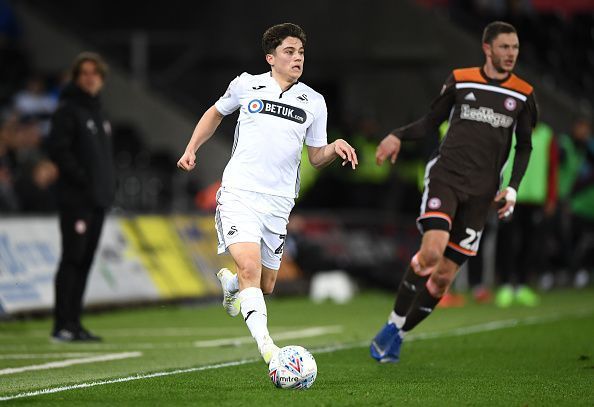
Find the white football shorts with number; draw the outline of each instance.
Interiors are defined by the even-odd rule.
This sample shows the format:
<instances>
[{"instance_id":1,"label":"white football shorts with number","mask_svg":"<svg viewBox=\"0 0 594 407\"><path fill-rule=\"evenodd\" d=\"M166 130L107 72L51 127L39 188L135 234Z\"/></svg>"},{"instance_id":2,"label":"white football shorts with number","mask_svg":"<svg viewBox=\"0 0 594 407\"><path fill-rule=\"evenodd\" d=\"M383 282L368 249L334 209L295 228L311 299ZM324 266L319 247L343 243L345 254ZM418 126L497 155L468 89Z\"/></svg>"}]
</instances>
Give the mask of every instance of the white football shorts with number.
<instances>
[{"instance_id":1,"label":"white football shorts with number","mask_svg":"<svg viewBox=\"0 0 594 407\"><path fill-rule=\"evenodd\" d=\"M294 203L294 199L238 189L233 188L221 187L217 194L217 205L215 219L218 238L218 254L225 253L230 245L241 242L252 242L260 245L261 259L264 266L277 271L280 267L286 234L289 215Z\"/></svg>"}]
</instances>

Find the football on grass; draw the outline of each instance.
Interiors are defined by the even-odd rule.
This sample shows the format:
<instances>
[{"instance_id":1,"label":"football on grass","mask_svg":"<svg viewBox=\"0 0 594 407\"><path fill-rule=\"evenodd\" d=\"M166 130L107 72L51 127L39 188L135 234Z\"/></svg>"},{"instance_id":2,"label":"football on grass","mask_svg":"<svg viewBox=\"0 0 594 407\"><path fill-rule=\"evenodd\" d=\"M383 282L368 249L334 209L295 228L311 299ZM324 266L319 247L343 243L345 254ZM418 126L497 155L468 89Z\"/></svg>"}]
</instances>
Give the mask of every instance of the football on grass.
<instances>
[{"instance_id":1,"label":"football on grass","mask_svg":"<svg viewBox=\"0 0 594 407\"><path fill-rule=\"evenodd\" d=\"M269 376L271 380L276 387L287 389L309 389L313 384L317 375L317 364L312 354L307 350L300 346L287 346L280 349L278 353L274 355L269 364Z\"/></svg>"}]
</instances>

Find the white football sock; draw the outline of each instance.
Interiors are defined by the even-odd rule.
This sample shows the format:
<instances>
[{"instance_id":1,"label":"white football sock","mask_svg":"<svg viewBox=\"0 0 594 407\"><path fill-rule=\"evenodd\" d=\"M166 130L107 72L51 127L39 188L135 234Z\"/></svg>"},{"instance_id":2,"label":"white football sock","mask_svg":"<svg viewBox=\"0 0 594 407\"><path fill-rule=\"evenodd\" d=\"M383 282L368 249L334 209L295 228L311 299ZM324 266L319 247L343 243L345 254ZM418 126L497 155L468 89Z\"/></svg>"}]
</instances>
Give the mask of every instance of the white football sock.
<instances>
[{"instance_id":1,"label":"white football sock","mask_svg":"<svg viewBox=\"0 0 594 407\"><path fill-rule=\"evenodd\" d=\"M239 288L239 283L237 274L233 274L233 277L227 279L222 283L225 285L224 289L232 293L238 292Z\"/></svg>"},{"instance_id":2,"label":"white football sock","mask_svg":"<svg viewBox=\"0 0 594 407\"><path fill-rule=\"evenodd\" d=\"M392 311L389 316L388 322L394 323L398 329L401 329L405 323L406 317L397 315L394 311Z\"/></svg>"},{"instance_id":3,"label":"white football sock","mask_svg":"<svg viewBox=\"0 0 594 407\"><path fill-rule=\"evenodd\" d=\"M248 327L259 348L260 348L264 341L270 335L267 326L267 310L262 291L260 288L250 287L241 291L238 296L240 301L241 308L241 312Z\"/></svg>"}]
</instances>

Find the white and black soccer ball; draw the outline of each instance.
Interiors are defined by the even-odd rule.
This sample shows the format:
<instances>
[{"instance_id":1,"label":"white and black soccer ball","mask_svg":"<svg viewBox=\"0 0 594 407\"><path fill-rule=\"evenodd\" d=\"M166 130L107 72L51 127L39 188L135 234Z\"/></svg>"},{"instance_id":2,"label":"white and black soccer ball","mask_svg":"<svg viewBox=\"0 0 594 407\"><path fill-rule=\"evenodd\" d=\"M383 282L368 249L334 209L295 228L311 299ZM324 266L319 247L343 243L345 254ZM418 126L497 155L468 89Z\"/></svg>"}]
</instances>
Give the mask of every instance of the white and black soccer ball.
<instances>
[{"instance_id":1,"label":"white and black soccer ball","mask_svg":"<svg viewBox=\"0 0 594 407\"><path fill-rule=\"evenodd\" d=\"M279 388L290 389L307 389L312 386L317 376L317 364L312 354L307 350L300 346L287 346L280 349L278 353L272 358L269 364L269 376L274 385Z\"/></svg>"}]
</instances>

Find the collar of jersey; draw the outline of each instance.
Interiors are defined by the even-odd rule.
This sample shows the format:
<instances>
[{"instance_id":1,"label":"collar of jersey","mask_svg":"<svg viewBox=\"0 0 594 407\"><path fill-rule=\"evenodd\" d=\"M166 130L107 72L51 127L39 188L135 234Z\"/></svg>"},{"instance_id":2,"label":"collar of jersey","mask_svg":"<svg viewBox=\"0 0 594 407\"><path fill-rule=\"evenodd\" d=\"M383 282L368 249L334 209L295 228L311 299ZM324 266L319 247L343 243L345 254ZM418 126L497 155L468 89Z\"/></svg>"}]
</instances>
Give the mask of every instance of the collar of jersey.
<instances>
[{"instance_id":1,"label":"collar of jersey","mask_svg":"<svg viewBox=\"0 0 594 407\"><path fill-rule=\"evenodd\" d=\"M299 80L290 85L287 89L283 91L280 85L276 81L272 75L272 74L271 70L268 76L270 82L273 83L280 92L278 96L280 99L285 94L289 92L294 86L300 83Z\"/></svg>"},{"instance_id":2,"label":"collar of jersey","mask_svg":"<svg viewBox=\"0 0 594 407\"><path fill-rule=\"evenodd\" d=\"M503 83L509 79L513 75L510 73L503 79L496 79L490 78L485 72L483 67L480 68L480 73L483 78L490 84L494 84L499 85Z\"/></svg>"}]
</instances>

